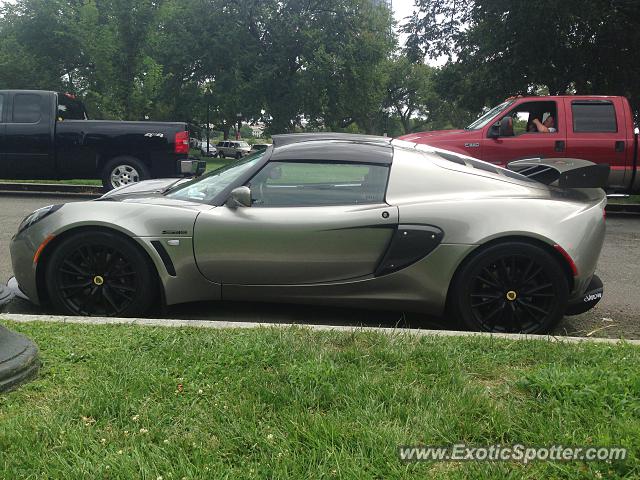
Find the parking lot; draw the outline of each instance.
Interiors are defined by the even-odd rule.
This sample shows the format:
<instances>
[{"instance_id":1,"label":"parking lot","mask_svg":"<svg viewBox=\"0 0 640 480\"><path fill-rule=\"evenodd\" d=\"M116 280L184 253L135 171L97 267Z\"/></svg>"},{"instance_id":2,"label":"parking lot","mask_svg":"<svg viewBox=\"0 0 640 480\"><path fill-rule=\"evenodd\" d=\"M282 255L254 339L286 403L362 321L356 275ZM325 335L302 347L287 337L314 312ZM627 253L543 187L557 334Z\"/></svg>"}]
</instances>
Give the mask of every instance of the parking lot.
<instances>
[{"instance_id":1,"label":"parking lot","mask_svg":"<svg viewBox=\"0 0 640 480\"><path fill-rule=\"evenodd\" d=\"M585 314L573 317L567 317L557 326L555 334L566 335L639 339L640 333L640 217L609 215L606 242L599 264L598 273L605 285L605 297L596 308ZM434 328L446 328L446 320L426 319L414 314L406 315L401 312L385 312L361 310L247 303L229 303L223 302L176 306L158 314L166 318L201 319L279 323L285 322L298 323L358 325L403 326ZM74 198L24 195L0 195L0 217L3 227L0 233L0 280L6 282L12 275L9 251L9 243L21 220L33 210L46 205L75 201ZM4 312L15 313L45 313L44 310L15 298L10 304L4 307Z\"/></svg>"}]
</instances>

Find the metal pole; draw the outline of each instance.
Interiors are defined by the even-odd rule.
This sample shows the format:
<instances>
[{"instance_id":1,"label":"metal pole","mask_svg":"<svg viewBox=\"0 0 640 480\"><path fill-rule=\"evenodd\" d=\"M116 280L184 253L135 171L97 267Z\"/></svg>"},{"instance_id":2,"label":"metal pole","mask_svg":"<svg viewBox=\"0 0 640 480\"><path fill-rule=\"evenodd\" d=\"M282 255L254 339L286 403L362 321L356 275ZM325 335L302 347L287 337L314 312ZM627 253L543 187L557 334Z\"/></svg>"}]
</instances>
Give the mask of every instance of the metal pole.
<instances>
[{"instance_id":1,"label":"metal pole","mask_svg":"<svg viewBox=\"0 0 640 480\"><path fill-rule=\"evenodd\" d=\"M207 116L206 122L207 120L206 131L206 141L207 143L206 148L207 156L209 156L210 150L209 152L210 136L210 99L208 99L207 102Z\"/></svg>"}]
</instances>

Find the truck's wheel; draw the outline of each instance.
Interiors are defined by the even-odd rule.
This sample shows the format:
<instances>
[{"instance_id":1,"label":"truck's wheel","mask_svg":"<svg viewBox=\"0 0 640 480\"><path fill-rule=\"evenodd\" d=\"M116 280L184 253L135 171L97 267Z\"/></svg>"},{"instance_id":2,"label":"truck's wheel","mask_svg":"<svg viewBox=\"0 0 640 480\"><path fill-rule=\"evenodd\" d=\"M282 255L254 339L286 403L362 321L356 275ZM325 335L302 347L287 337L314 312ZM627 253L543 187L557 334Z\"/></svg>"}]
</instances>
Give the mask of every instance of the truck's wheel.
<instances>
[{"instance_id":1,"label":"truck's wheel","mask_svg":"<svg viewBox=\"0 0 640 480\"><path fill-rule=\"evenodd\" d=\"M242 154L239 152L237 152L235 156L235 158L239 160L240 159L242 158Z\"/></svg>"},{"instance_id":2,"label":"truck's wheel","mask_svg":"<svg viewBox=\"0 0 640 480\"><path fill-rule=\"evenodd\" d=\"M134 157L126 156L119 156L109 161L102 170L102 180L104 188L108 191L118 187L145 180L150 179L150 174L148 169L144 163Z\"/></svg>"}]
</instances>

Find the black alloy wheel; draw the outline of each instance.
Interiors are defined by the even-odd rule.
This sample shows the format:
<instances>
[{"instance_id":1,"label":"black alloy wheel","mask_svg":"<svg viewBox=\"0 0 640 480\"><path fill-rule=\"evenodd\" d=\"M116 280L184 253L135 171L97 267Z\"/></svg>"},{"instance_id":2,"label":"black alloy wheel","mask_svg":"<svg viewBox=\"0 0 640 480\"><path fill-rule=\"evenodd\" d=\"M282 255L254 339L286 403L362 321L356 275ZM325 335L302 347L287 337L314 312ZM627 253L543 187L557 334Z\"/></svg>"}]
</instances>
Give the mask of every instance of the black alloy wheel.
<instances>
[{"instance_id":1,"label":"black alloy wheel","mask_svg":"<svg viewBox=\"0 0 640 480\"><path fill-rule=\"evenodd\" d=\"M498 333L519 333L536 334L547 333L562 317L567 304L569 291L566 275L557 260L541 248L527 243L511 242L492 246L476 255L462 267L455 280L453 297L459 318L469 329Z\"/></svg>"},{"instance_id":2,"label":"black alloy wheel","mask_svg":"<svg viewBox=\"0 0 640 480\"><path fill-rule=\"evenodd\" d=\"M57 310L67 314L89 316L119 316L128 317L142 315L150 308L155 296L155 279L150 261L140 249L130 241L114 233L102 232L84 232L67 238L57 245L47 263L45 277L50 299Z\"/></svg>"}]
</instances>

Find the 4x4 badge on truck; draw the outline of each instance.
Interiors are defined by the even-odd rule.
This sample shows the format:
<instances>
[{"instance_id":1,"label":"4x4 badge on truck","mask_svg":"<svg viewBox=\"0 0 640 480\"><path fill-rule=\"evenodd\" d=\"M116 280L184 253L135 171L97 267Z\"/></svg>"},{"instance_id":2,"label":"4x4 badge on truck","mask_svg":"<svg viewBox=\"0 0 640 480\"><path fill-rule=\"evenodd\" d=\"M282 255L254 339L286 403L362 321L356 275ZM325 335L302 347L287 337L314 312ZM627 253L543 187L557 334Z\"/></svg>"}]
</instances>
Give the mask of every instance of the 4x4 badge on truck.
<instances>
[{"instance_id":1,"label":"4x4 badge on truck","mask_svg":"<svg viewBox=\"0 0 640 480\"><path fill-rule=\"evenodd\" d=\"M466 148L476 148L480 147L480 143L465 143L464 146Z\"/></svg>"}]
</instances>

